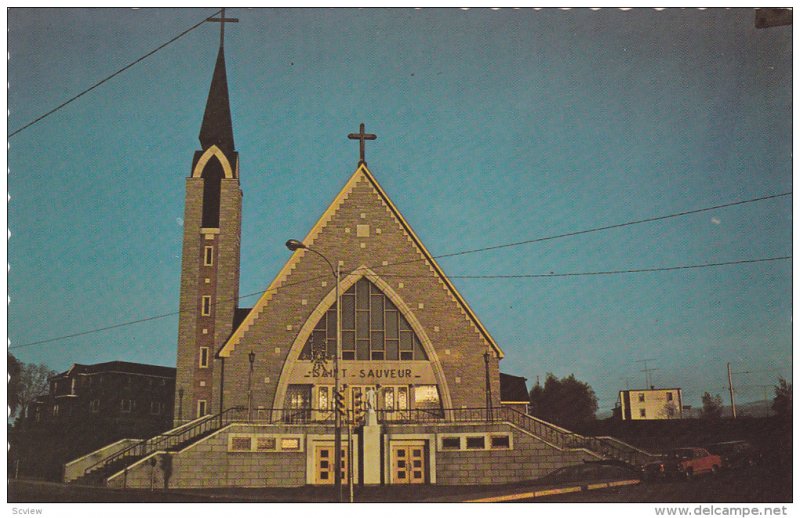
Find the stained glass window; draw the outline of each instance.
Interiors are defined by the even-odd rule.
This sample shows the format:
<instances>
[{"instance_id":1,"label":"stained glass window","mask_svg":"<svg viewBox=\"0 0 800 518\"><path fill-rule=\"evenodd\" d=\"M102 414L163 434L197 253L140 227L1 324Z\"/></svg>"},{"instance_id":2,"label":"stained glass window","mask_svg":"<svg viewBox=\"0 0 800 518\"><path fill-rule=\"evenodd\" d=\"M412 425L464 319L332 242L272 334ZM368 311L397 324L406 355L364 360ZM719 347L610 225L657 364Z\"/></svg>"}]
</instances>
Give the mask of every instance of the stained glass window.
<instances>
[{"instance_id":1,"label":"stained glass window","mask_svg":"<svg viewBox=\"0 0 800 518\"><path fill-rule=\"evenodd\" d=\"M367 279L362 278L342 295L342 360L427 360L422 344L403 315L381 290ZM300 358L308 360L312 358L312 347L319 348L324 343L329 357L335 356L336 332L336 304L334 304L318 322L304 348Z\"/></svg>"}]
</instances>

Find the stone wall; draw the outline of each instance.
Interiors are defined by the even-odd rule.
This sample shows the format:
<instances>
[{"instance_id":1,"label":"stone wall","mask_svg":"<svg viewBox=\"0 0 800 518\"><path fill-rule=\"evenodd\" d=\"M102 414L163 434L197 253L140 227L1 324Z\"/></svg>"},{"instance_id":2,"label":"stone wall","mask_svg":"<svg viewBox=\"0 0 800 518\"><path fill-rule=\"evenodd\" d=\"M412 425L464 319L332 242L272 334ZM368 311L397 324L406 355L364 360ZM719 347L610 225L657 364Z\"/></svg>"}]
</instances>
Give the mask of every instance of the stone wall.
<instances>
[{"instance_id":1,"label":"stone wall","mask_svg":"<svg viewBox=\"0 0 800 518\"><path fill-rule=\"evenodd\" d=\"M426 426L398 425L387 427L387 433L401 440L401 435L426 434L438 434L437 443L441 436L449 436L491 434L511 434L511 449L502 449L468 450L448 451L440 449L439 444L430 444L429 449L436 449L436 485L477 485L500 484L531 480L545 475L561 467L598 458L582 450L561 450L511 425L498 423L489 425L459 424L431 425Z\"/></svg>"},{"instance_id":2,"label":"stone wall","mask_svg":"<svg viewBox=\"0 0 800 518\"><path fill-rule=\"evenodd\" d=\"M228 446L230 434L297 434L321 432L323 427L301 427L234 424L178 452L168 453L161 452L140 461L129 468L127 475L119 474L109 481L109 487L151 488L151 476L155 489L219 487L290 487L306 485L306 457L305 446L300 452L228 452Z\"/></svg>"},{"instance_id":3,"label":"stone wall","mask_svg":"<svg viewBox=\"0 0 800 518\"><path fill-rule=\"evenodd\" d=\"M123 487L150 488L152 483L154 488L250 487L290 487L306 485L310 438L333 437L332 427L319 425L271 425L233 424L178 453L159 453L132 466L126 476L119 474L110 481L109 487ZM532 480L561 467L597 458L582 450L560 450L511 425L502 423L493 424L476 423L472 424L384 425L382 441L386 447L392 440L427 439L431 462L429 469L435 469L435 476L428 475L428 479L439 485L479 485L500 484ZM261 434L301 436L302 451L242 452L229 452L229 439L235 434ZM482 450L461 449L455 452L440 448L441 437L476 436L484 434L487 438L493 435L511 435L510 448L489 448ZM384 448L384 483L388 485L389 448Z\"/></svg>"}]
</instances>

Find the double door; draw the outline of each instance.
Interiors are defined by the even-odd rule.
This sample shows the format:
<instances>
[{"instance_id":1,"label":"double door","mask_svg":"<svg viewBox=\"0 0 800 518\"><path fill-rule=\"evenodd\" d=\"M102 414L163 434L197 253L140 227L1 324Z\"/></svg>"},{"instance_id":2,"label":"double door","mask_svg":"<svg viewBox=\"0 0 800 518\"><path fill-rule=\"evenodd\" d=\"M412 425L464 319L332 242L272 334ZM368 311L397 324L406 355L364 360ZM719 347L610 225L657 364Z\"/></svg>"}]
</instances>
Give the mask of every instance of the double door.
<instances>
[{"instance_id":1,"label":"double door","mask_svg":"<svg viewBox=\"0 0 800 518\"><path fill-rule=\"evenodd\" d=\"M391 484L425 484L427 477L427 459L425 441L404 441L402 442L392 442L390 447L391 479Z\"/></svg>"},{"instance_id":2,"label":"double door","mask_svg":"<svg viewBox=\"0 0 800 518\"><path fill-rule=\"evenodd\" d=\"M315 467L314 480L316 484L326 485L335 483L335 449L333 444L328 445L317 445L315 448ZM340 473L342 484L347 484L348 480L348 472L349 466L347 453L348 449L346 442L342 442L342 455L341 459L342 463L342 468Z\"/></svg>"}]
</instances>

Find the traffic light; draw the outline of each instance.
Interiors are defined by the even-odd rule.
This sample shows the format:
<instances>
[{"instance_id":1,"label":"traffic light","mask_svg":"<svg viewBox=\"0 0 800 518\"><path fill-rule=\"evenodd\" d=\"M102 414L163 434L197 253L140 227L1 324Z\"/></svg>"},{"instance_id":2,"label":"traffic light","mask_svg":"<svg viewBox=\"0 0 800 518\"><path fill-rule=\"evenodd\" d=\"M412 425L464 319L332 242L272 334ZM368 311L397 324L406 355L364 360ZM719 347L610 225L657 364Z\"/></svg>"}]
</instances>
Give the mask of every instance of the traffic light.
<instances>
[{"instance_id":1,"label":"traffic light","mask_svg":"<svg viewBox=\"0 0 800 518\"><path fill-rule=\"evenodd\" d=\"M353 392L353 413L354 411L353 420L354 424L359 423L363 418L366 411L365 403L362 392L359 390Z\"/></svg>"},{"instance_id":2,"label":"traffic light","mask_svg":"<svg viewBox=\"0 0 800 518\"><path fill-rule=\"evenodd\" d=\"M335 409L339 414L344 415L346 414L345 391L342 387L338 392L335 393Z\"/></svg>"}]
</instances>

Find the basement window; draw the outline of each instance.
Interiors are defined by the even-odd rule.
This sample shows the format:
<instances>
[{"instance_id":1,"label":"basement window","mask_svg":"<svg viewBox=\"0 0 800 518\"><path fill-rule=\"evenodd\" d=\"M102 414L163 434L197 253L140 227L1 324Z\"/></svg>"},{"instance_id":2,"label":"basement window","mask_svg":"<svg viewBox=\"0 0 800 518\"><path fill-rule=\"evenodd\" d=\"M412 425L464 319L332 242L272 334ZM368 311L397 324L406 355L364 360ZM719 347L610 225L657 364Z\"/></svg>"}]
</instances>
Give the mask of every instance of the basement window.
<instances>
[{"instance_id":1,"label":"basement window","mask_svg":"<svg viewBox=\"0 0 800 518\"><path fill-rule=\"evenodd\" d=\"M251 447L252 441L251 437L242 437L232 436L230 442L230 446L229 451L243 452L247 452L251 451Z\"/></svg>"},{"instance_id":2,"label":"basement window","mask_svg":"<svg viewBox=\"0 0 800 518\"><path fill-rule=\"evenodd\" d=\"M443 437L442 440L442 450L460 450L461 444L460 437Z\"/></svg>"},{"instance_id":3,"label":"basement window","mask_svg":"<svg viewBox=\"0 0 800 518\"><path fill-rule=\"evenodd\" d=\"M274 451L276 448L276 437L257 437L256 444L256 451Z\"/></svg>"},{"instance_id":4,"label":"basement window","mask_svg":"<svg viewBox=\"0 0 800 518\"><path fill-rule=\"evenodd\" d=\"M482 436L478 437L466 437L466 449L485 449L485 437Z\"/></svg>"},{"instance_id":5,"label":"basement window","mask_svg":"<svg viewBox=\"0 0 800 518\"><path fill-rule=\"evenodd\" d=\"M506 435L499 435L497 436L491 436L491 449L510 449L510 436Z\"/></svg>"},{"instance_id":6,"label":"basement window","mask_svg":"<svg viewBox=\"0 0 800 518\"><path fill-rule=\"evenodd\" d=\"M297 438L281 438L280 444L281 450L286 451L300 450L300 440Z\"/></svg>"}]
</instances>

